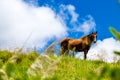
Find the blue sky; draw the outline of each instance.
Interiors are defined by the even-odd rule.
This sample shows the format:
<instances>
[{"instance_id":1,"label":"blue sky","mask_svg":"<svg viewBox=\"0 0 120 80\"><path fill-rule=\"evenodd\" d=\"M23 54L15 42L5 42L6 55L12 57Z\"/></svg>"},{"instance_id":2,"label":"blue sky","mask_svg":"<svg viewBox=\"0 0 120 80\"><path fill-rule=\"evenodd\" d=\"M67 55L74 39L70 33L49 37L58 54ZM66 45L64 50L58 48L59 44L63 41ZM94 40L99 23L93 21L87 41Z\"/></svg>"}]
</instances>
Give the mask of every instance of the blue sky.
<instances>
[{"instance_id":1,"label":"blue sky","mask_svg":"<svg viewBox=\"0 0 120 80\"><path fill-rule=\"evenodd\" d=\"M113 26L117 29L120 30L120 3L119 5L117 0L72 0L68 2L67 2L69 0L66 0L65 4L66 3L67 4L71 4L75 6L76 7L76 11L79 15L80 14L81 17L83 17L88 14L92 15L94 19L96 24L96 28L98 32L98 37L99 39L103 39L109 37L111 37L112 36L108 29L109 26Z\"/></svg>"},{"instance_id":2,"label":"blue sky","mask_svg":"<svg viewBox=\"0 0 120 80\"><path fill-rule=\"evenodd\" d=\"M112 35L109 30L109 28L108 30L109 26L113 26L114 27L120 31L120 3L119 5L118 0L38 0L38 5L40 6L44 6L42 5L46 6L46 5L51 7L55 9L56 11L58 10L59 12L59 7L61 4L68 5L70 4L74 6L75 8L75 12L79 14L79 19L82 18L83 18L87 15L91 15L93 17L96 24L96 29L98 32L98 39L102 39L101 40L105 38L112 37ZM74 35L69 35L70 37L74 37ZM67 23L69 27L71 26L69 25L71 24ZM30 0L26 0L28 1Z\"/></svg>"},{"instance_id":3,"label":"blue sky","mask_svg":"<svg viewBox=\"0 0 120 80\"><path fill-rule=\"evenodd\" d=\"M94 31L98 31L98 38L96 39L103 41L103 40L108 38L113 37L108 28L111 26L115 27L119 32L120 30L120 3L118 3L118 0L0 0L0 46L1 44L0 49L9 49L13 48L13 50L21 47L24 45L26 49L32 50L35 46L37 49L44 48L57 39L58 39L60 43L60 40L66 37L76 38L80 38L85 35L89 34Z\"/></svg>"}]
</instances>

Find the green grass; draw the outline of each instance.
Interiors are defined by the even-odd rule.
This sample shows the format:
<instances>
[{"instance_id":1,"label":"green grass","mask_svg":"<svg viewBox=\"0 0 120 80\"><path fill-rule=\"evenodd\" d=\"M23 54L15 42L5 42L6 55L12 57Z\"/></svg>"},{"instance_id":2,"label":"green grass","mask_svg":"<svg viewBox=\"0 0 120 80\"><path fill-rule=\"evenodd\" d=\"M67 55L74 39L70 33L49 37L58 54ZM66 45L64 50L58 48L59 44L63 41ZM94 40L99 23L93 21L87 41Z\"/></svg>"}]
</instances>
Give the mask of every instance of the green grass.
<instances>
[{"instance_id":1,"label":"green grass","mask_svg":"<svg viewBox=\"0 0 120 80\"><path fill-rule=\"evenodd\" d=\"M66 80L70 80L68 79L75 80L103 80L101 79L105 80L103 79L107 80L111 80L113 77L113 80L119 80L120 78L119 76L120 72L120 63L118 63L110 64L98 61L89 61L81 60L74 58L67 57L63 57L61 61L58 65L58 68L55 74L56 77L57 75L57 78L61 80L61 79ZM115 78L117 79L114 79Z\"/></svg>"},{"instance_id":2,"label":"green grass","mask_svg":"<svg viewBox=\"0 0 120 80\"><path fill-rule=\"evenodd\" d=\"M120 71L120 62L116 63L107 63L100 61L94 61L82 60L74 58L68 57L59 57L49 56L55 61L57 61L56 65L53 61L54 66L53 64L52 67L57 66L57 68L54 72L52 71L51 70L51 74L54 74L47 77L43 78L40 71L41 74L38 74L34 76L30 76L27 72L30 67L36 60L40 54L39 54L35 52L31 52L28 54L21 53L17 53L6 51L0 51L0 69L4 71L5 72L0 72L0 80L4 79L2 78L6 76L7 76L8 80L42 80L40 79L45 80L120 80L120 75L119 77ZM14 61L14 57L16 54L17 56Z\"/></svg>"}]
</instances>

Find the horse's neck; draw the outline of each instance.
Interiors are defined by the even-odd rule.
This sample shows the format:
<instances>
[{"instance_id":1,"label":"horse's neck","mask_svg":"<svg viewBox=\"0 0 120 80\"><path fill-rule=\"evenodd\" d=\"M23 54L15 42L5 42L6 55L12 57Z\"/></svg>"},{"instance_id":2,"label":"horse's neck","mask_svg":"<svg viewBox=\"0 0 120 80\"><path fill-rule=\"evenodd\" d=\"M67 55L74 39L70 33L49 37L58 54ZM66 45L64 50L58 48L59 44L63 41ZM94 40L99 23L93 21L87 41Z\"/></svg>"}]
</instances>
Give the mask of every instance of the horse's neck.
<instances>
[{"instance_id":1,"label":"horse's neck","mask_svg":"<svg viewBox=\"0 0 120 80\"><path fill-rule=\"evenodd\" d=\"M88 45L91 45L92 41L91 41L89 36L84 36L82 39L86 42L87 42Z\"/></svg>"},{"instance_id":2,"label":"horse's neck","mask_svg":"<svg viewBox=\"0 0 120 80\"><path fill-rule=\"evenodd\" d=\"M90 44L92 43L91 36L91 35L86 36L88 37L88 40Z\"/></svg>"}]
</instances>

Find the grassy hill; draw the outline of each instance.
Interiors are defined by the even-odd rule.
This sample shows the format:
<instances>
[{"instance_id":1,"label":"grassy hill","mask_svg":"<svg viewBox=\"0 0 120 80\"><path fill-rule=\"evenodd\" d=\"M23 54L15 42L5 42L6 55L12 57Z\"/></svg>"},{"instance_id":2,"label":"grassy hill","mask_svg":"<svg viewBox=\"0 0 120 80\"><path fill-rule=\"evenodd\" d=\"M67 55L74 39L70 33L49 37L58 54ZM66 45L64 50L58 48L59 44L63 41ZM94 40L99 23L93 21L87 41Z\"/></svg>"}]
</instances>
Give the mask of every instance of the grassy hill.
<instances>
[{"instance_id":1,"label":"grassy hill","mask_svg":"<svg viewBox=\"0 0 120 80\"><path fill-rule=\"evenodd\" d=\"M120 80L120 75L119 77L120 71L120 62L116 63L106 63L99 61L92 61L76 59L77 58L66 57L60 56L62 57L49 56L41 55L36 52L31 52L28 54L21 53L17 52L1 51L0 52L0 80Z\"/></svg>"}]
</instances>

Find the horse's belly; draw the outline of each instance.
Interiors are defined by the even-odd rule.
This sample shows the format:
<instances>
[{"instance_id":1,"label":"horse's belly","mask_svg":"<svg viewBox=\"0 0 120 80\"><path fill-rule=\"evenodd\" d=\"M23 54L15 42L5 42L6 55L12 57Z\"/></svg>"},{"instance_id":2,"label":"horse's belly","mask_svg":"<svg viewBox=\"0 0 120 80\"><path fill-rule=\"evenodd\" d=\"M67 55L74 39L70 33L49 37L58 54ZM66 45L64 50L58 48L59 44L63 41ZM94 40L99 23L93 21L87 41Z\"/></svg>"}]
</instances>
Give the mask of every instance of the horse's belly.
<instances>
[{"instance_id":1,"label":"horse's belly","mask_svg":"<svg viewBox=\"0 0 120 80\"><path fill-rule=\"evenodd\" d=\"M72 45L68 48L71 50L76 52L80 52L84 50L84 47L81 45L75 45L77 46Z\"/></svg>"},{"instance_id":2,"label":"horse's belly","mask_svg":"<svg viewBox=\"0 0 120 80\"><path fill-rule=\"evenodd\" d=\"M77 52L80 52L84 50L85 49L79 47L78 49L77 47L75 51Z\"/></svg>"}]
</instances>

